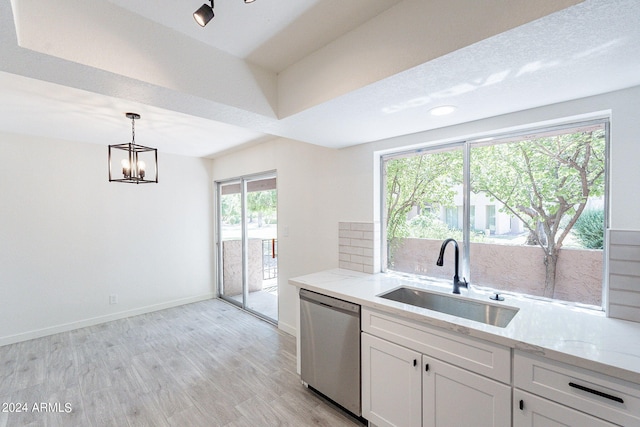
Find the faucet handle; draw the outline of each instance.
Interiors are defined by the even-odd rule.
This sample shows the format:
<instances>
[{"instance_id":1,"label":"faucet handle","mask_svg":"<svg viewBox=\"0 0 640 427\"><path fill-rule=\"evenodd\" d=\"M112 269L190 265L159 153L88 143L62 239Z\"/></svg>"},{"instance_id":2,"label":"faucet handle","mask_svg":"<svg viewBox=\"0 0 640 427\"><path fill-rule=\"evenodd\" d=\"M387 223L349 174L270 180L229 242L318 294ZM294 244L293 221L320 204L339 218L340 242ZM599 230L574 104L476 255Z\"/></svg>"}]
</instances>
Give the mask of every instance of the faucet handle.
<instances>
[{"instance_id":1,"label":"faucet handle","mask_svg":"<svg viewBox=\"0 0 640 427\"><path fill-rule=\"evenodd\" d=\"M469 289L469 284L464 276L461 282L460 280L460 286L465 287L465 288Z\"/></svg>"}]
</instances>

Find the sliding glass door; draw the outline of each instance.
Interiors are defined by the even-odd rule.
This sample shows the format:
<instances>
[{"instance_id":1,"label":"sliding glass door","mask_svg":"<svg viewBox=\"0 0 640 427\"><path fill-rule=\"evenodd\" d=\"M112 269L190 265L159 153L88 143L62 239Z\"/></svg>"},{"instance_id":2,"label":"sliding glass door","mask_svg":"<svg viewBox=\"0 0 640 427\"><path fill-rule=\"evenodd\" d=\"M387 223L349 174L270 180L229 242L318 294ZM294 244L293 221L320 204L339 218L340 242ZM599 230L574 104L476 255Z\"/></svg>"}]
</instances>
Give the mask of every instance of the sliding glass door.
<instances>
[{"instance_id":1,"label":"sliding glass door","mask_svg":"<svg viewBox=\"0 0 640 427\"><path fill-rule=\"evenodd\" d=\"M242 181L234 181L218 185L218 260L218 289L221 296L226 299L243 302L243 296L243 211Z\"/></svg>"},{"instance_id":2,"label":"sliding glass door","mask_svg":"<svg viewBox=\"0 0 640 427\"><path fill-rule=\"evenodd\" d=\"M271 321L276 322L278 318L277 277L277 193L275 174L243 177L235 180L217 183L218 237L218 285L219 293L222 298Z\"/></svg>"}]
</instances>

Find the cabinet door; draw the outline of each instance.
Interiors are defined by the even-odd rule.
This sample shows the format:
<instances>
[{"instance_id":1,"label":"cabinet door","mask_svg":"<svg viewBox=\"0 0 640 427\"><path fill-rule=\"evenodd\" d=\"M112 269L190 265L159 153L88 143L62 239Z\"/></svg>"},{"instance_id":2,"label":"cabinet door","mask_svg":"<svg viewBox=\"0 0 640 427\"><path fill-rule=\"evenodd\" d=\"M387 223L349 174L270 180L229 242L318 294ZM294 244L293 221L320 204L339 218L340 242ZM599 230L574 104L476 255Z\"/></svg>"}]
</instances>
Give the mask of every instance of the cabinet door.
<instances>
[{"instance_id":1,"label":"cabinet door","mask_svg":"<svg viewBox=\"0 0 640 427\"><path fill-rule=\"evenodd\" d=\"M514 388L513 427L582 427L586 426L593 427L614 427L615 425L594 417L548 400Z\"/></svg>"},{"instance_id":2,"label":"cabinet door","mask_svg":"<svg viewBox=\"0 0 640 427\"><path fill-rule=\"evenodd\" d=\"M423 356L422 370L423 382L423 427L458 427L463 426L486 427L502 427L511 425L511 387L490 379L427 356Z\"/></svg>"},{"instance_id":3,"label":"cabinet door","mask_svg":"<svg viewBox=\"0 0 640 427\"><path fill-rule=\"evenodd\" d=\"M362 333L362 407L363 417L379 427L394 426L402 427L421 426L421 394L420 353L364 333Z\"/></svg>"}]
</instances>

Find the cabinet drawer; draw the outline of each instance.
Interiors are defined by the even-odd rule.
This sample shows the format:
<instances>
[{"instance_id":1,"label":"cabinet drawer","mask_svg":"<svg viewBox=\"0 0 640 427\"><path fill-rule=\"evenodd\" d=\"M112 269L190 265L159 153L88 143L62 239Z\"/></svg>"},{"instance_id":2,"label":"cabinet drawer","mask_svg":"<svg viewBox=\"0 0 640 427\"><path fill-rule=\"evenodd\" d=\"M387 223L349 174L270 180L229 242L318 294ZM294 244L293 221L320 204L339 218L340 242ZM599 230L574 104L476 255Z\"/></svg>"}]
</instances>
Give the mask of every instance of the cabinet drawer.
<instances>
[{"instance_id":1,"label":"cabinet drawer","mask_svg":"<svg viewBox=\"0 0 640 427\"><path fill-rule=\"evenodd\" d=\"M541 427L553 425L556 426L579 427L616 427L616 425L553 402L517 389L513 393L513 427Z\"/></svg>"},{"instance_id":2,"label":"cabinet drawer","mask_svg":"<svg viewBox=\"0 0 640 427\"><path fill-rule=\"evenodd\" d=\"M447 362L505 383L511 383L511 353L510 348L434 327L393 316L363 307L361 323L363 331Z\"/></svg>"},{"instance_id":3,"label":"cabinet drawer","mask_svg":"<svg viewBox=\"0 0 640 427\"><path fill-rule=\"evenodd\" d=\"M519 388L606 420L625 426L640 425L640 385L628 382L577 367L530 354L516 350L514 358L514 386Z\"/></svg>"}]
</instances>

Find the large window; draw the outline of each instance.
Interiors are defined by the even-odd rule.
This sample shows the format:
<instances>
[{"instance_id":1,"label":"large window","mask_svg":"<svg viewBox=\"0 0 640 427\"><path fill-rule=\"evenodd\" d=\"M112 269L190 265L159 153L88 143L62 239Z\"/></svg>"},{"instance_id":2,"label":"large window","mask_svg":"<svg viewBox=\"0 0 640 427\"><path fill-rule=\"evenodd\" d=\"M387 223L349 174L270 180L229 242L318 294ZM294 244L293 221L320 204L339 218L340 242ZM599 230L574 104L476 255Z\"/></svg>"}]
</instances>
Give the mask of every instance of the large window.
<instances>
[{"instance_id":1,"label":"large window","mask_svg":"<svg viewBox=\"0 0 640 427\"><path fill-rule=\"evenodd\" d=\"M463 141L457 144L388 156L383 158L387 247L386 266L391 270L451 279L453 262L445 262L445 268L435 265L442 239L454 237L462 247L462 272L472 285L511 292L602 307L604 230L606 222L607 122L601 121L533 132L529 134L497 137L489 141Z\"/></svg>"}]
</instances>

